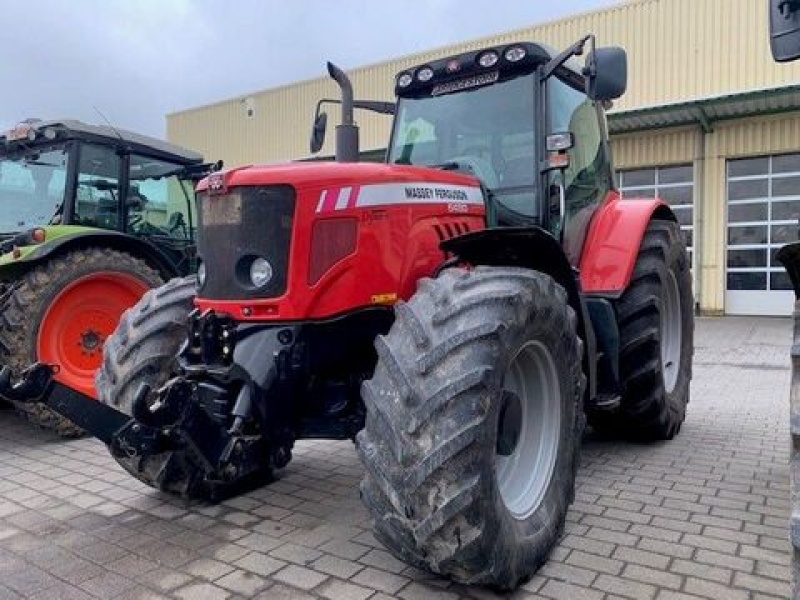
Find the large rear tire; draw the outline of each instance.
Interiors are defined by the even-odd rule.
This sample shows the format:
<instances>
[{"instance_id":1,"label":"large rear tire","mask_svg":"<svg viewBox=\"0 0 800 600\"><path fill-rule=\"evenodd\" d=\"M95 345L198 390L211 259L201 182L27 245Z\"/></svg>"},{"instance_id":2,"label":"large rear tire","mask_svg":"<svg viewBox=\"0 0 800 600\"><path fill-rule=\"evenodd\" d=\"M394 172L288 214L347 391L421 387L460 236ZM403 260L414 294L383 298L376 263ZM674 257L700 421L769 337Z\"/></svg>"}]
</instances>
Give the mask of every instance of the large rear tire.
<instances>
[{"instance_id":1,"label":"large rear tire","mask_svg":"<svg viewBox=\"0 0 800 600\"><path fill-rule=\"evenodd\" d=\"M163 281L160 275L143 261L129 254L105 248L89 248L69 252L55 257L26 273L6 289L0 311L0 360L18 373L36 361L57 365L56 381L90 396L95 396L94 375L101 361L103 343L113 331L123 311L135 303L147 289L160 285ZM80 436L84 431L42 404L15 403L17 410L32 422L66 437Z\"/></svg>"},{"instance_id":2,"label":"large rear tire","mask_svg":"<svg viewBox=\"0 0 800 600\"><path fill-rule=\"evenodd\" d=\"M373 378L363 384L363 395L367 410L366 426L357 438L359 455L366 469L360 493L374 520L375 535L397 558L461 582L512 589L531 576L546 559L562 530L568 506L572 501L584 421L581 402L584 379L581 369L582 344L576 333L576 319L562 287L545 274L521 268L479 267L473 270L447 270L436 280L424 279L410 301L397 307L396 320L388 334L377 339L378 362Z\"/></svg>"},{"instance_id":3,"label":"large rear tire","mask_svg":"<svg viewBox=\"0 0 800 600\"><path fill-rule=\"evenodd\" d=\"M602 433L642 441L672 439L679 431L685 418L692 370L694 320L690 265L679 225L673 221L652 220L645 232L629 286L615 305L620 333L620 374L623 388L620 406L614 411L589 411L589 424Z\"/></svg>"},{"instance_id":4,"label":"large rear tire","mask_svg":"<svg viewBox=\"0 0 800 600\"><path fill-rule=\"evenodd\" d=\"M133 401L141 385L145 383L156 389L165 383L175 371L178 351L186 336L187 317L192 308L196 291L195 276L170 281L162 286L147 292L138 303L124 313L116 330L104 347L102 364L96 375L96 386L99 400L127 414L132 414ZM142 460L115 456L115 460L129 473L147 485L171 493L187 496L203 496L207 493L198 477L198 468L181 453L176 451L159 454Z\"/></svg>"}]
</instances>

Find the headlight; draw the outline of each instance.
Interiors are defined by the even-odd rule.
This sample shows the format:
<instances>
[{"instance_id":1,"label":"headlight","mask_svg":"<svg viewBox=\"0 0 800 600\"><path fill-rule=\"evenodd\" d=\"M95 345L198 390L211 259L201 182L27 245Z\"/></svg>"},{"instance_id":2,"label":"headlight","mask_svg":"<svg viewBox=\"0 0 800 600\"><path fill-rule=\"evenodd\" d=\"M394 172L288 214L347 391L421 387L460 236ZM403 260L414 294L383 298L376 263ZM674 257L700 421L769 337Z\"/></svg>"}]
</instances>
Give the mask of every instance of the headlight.
<instances>
[{"instance_id":1,"label":"headlight","mask_svg":"<svg viewBox=\"0 0 800 600\"><path fill-rule=\"evenodd\" d=\"M413 79L411 74L406 72L399 75L397 79L397 85L402 88L407 87L412 83Z\"/></svg>"},{"instance_id":2,"label":"headlight","mask_svg":"<svg viewBox=\"0 0 800 600\"><path fill-rule=\"evenodd\" d=\"M483 53L478 57L478 61L479 65L485 68L488 68L496 65L499 59L497 52L491 50Z\"/></svg>"},{"instance_id":3,"label":"headlight","mask_svg":"<svg viewBox=\"0 0 800 600\"><path fill-rule=\"evenodd\" d=\"M422 67L417 73L417 79L420 81L425 82L429 81L433 78L434 74L433 70L429 67Z\"/></svg>"},{"instance_id":4,"label":"headlight","mask_svg":"<svg viewBox=\"0 0 800 600\"><path fill-rule=\"evenodd\" d=\"M527 52L525 48L521 46L512 46L505 51L504 56L507 61L512 62L517 62L521 60L526 56Z\"/></svg>"},{"instance_id":5,"label":"headlight","mask_svg":"<svg viewBox=\"0 0 800 600\"><path fill-rule=\"evenodd\" d=\"M253 286L257 288L261 288L268 284L273 275L273 270L271 265L265 258L257 257L252 262L250 266L250 279Z\"/></svg>"},{"instance_id":6,"label":"headlight","mask_svg":"<svg viewBox=\"0 0 800 600\"><path fill-rule=\"evenodd\" d=\"M197 285L198 289L203 288L205 284L207 275L205 263L200 262L198 266L196 275L197 279Z\"/></svg>"}]
</instances>

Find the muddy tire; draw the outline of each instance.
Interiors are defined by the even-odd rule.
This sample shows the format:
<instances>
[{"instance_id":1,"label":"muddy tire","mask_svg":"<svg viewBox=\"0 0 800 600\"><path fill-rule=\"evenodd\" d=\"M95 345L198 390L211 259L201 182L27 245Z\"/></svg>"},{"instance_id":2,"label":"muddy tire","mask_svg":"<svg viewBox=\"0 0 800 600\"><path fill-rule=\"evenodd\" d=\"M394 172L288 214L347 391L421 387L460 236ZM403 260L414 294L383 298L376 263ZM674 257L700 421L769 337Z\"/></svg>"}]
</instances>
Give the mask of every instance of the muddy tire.
<instances>
[{"instance_id":1,"label":"muddy tire","mask_svg":"<svg viewBox=\"0 0 800 600\"><path fill-rule=\"evenodd\" d=\"M434 280L424 279L410 301L397 307L396 320L388 334L377 339L378 362L373 378L363 384L362 394L367 408L366 428L357 437L358 454L366 469L360 491L374 521L375 536L399 559L461 582L511 589L528 579L543 563L562 532L567 509L573 498L584 420L581 401L584 382L581 366L582 344L576 333L576 319L562 287L547 275L521 268L479 267L471 271L450 269Z\"/></svg>"},{"instance_id":2,"label":"muddy tire","mask_svg":"<svg viewBox=\"0 0 800 600\"><path fill-rule=\"evenodd\" d=\"M95 396L94 374L100 363L103 343L114 329L123 311L135 303L146 290L163 283L161 276L143 261L129 254L105 248L89 248L69 252L55 257L36 267L8 286L3 296L0 311L0 362L9 366L17 373L37 361L58 365L60 370L55 377L56 381L90 395ZM43 405L15 403L16 409L29 420L39 426L52 430L65 437L77 437L84 431Z\"/></svg>"},{"instance_id":3,"label":"muddy tire","mask_svg":"<svg viewBox=\"0 0 800 600\"><path fill-rule=\"evenodd\" d=\"M670 440L678 433L685 418L692 372L694 318L690 265L679 225L671 221L654 220L649 224L642 241L630 285L615 305L620 335L620 375L623 387L620 405L615 411L589 412L589 424L603 434L643 441Z\"/></svg>"},{"instance_id":4,"label":"muddy tire","mask_svg":"<svg viewBox=\"0 0 800 600\"><path fill-rule=\"evenodd\" d=\"M96 386L99 400L127 414L132 414L132 406L136 393L143 382L156 389L165 383L175 371L178 351L186 337L187 317L192 308L196 290L195 277L174 279L162 286L147 292L138 303L124 313L115 332L108 340L104 348L102 365L96 376ZM149 486L171 493L187 496L204 496L206 491L197 479L197 468L180 452L169 452L156 455L142 460L114 456L118 463L133 476Z\"/></svg>"}]
</instances>

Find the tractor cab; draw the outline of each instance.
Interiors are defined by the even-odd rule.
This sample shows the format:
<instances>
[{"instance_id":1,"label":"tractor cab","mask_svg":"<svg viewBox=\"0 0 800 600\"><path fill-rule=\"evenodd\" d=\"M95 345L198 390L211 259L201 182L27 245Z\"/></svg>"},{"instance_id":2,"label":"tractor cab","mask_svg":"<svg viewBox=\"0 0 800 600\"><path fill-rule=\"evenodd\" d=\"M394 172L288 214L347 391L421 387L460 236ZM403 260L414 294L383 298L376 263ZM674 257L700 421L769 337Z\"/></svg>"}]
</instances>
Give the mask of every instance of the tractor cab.
<instances>
[{"instance_id":1,"label":"tractor cab","mask_svg":"<svg viewBox=\"0 0 800 600\"><path fill-rule=\"evenodd\" d=\"M66 235L73 235L87 228L115 231L139 238L156 246L179 263L194 240L192 171L201 167L202 157L198 154L156 139L106 126L95 126L72 120L46 121L28 119L0 136L0 238L4 242L0 248L3 255L16 251L19 261L39 243Z\"/></svg>"},{"instance_id":2,"label":"tractor cab","mask_svg":"<svg viewBox=\"0 0 800 600\"><path fill-rule=\"evenodd\" d=\"M625 53L617 48L602 48L592 52L584 69L573 58L592 37L588 37L558 56L544 45L522 43L470 52L421 65L398 74L394 83L398 102L387 158L389 163L431 166L470 172L481 180L487 199L488 226L540 226L564 242L566 247L581 247L581 240L570 239L582 235L592 211L614 186L603 104L624 93ZM581 227L569 227L573 220L580 221ZM569 257L576 262L577 253Z\"/></svg>"}]
</instances>

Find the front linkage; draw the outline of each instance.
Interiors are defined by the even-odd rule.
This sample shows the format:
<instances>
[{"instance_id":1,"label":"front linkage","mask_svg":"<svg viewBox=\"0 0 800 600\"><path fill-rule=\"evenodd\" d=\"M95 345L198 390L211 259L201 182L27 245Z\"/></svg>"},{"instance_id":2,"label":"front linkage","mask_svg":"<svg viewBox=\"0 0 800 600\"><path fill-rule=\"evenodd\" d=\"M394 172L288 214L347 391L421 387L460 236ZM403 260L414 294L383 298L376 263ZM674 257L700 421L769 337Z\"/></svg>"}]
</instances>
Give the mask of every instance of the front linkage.
<instances>
[{"instance_id":1,"label":"front linkage","mask_svg":"<svg viewBox=\"0 0 800 600\"><path fill-rule=\"evenodd\" d=\"M260 421L267 415L255 415L253 399L274 388L285 351L283 347L291 343L293 337L291 329L238 329L229 319L217 317L211 310L201 315L196 309L189 316L188 338L178 357L178 374L155 391L145 383L138 389L130 415L61 384L53 379L58 367L36 362L16 379L7 365L0 370L0 395L15 402L44 404L106 444L113 456L141 466L152 456L165 454L180 455L180 461L191 461L195 478L213 495L264 470L264 456L270 456L270 467L280 468L289 462L292 444L272 444L272 453L266 448L263 436L252 434L253 416ZM245 356L262 356L271 352L275 358L268 369L249 364ZM231 410L228 390L233 383L239 390ZM183 493L192 497L194 486L190 484Z\"/></svg>"}]
</instances>

